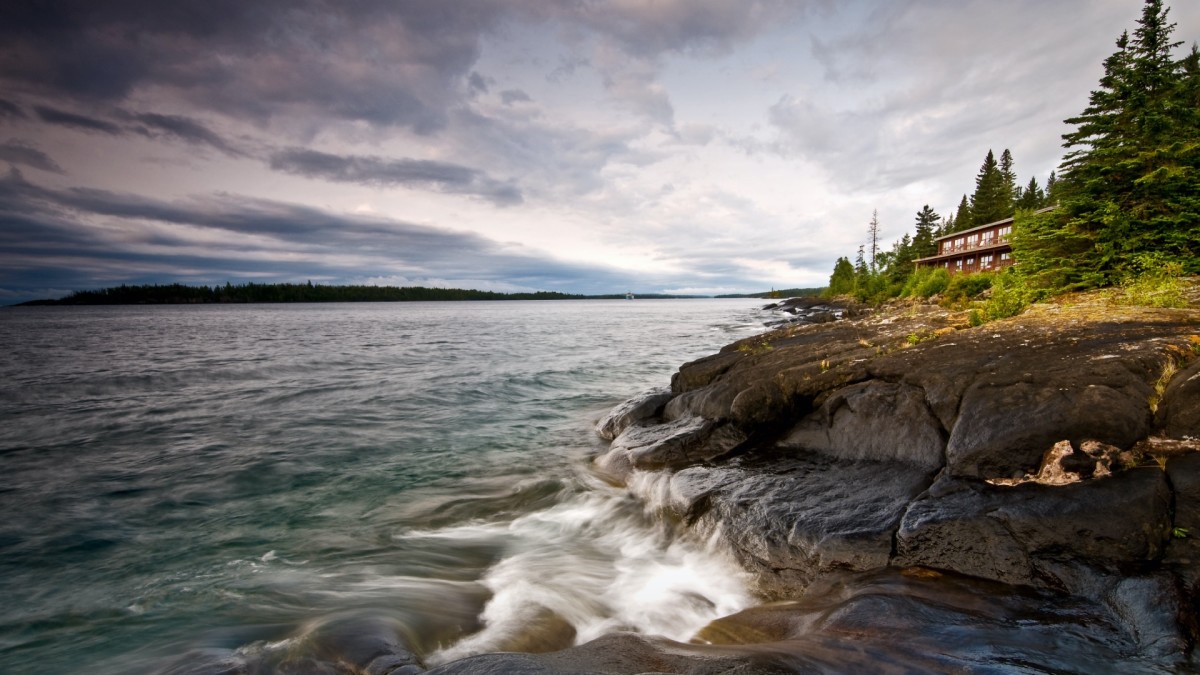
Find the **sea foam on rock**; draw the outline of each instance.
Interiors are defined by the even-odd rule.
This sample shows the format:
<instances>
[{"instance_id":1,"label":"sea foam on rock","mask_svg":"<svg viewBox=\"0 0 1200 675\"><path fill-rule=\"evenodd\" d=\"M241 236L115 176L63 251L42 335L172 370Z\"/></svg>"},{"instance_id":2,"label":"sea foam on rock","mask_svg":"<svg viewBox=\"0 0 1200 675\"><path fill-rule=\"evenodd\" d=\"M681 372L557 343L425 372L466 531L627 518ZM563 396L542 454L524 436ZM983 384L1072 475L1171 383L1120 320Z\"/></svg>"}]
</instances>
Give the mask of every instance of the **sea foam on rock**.
<instances>
[{"instance_id":1,"label":"sea foam on rock","mask_svg":"<svg viewBox=\"0 0 1200 675\"><path fill-rule=\"evenodd\" d=\"M1200 311L1112 307L1095 302L1038 306L1020 317L969 329L964 315L925 306L855 320L789 327L742 341L680 368L661 412L627 427L597 464L625 474L642 468L668 471L666 507L689 526L719 532L768 598L810 597L831 574L866 574L885 569L934 569L1000 584L1099 599L1102 611L1131 635L1159 636L1136 642L1147 656L1185 653L1194 639L1200 584L1200 458L1158 455L1166 438L1175 454L1200 448L1200 360L1196 360ZM1159 593L1159 605L1136 602L1139 591Z\"/></svg>"}]
</instances>

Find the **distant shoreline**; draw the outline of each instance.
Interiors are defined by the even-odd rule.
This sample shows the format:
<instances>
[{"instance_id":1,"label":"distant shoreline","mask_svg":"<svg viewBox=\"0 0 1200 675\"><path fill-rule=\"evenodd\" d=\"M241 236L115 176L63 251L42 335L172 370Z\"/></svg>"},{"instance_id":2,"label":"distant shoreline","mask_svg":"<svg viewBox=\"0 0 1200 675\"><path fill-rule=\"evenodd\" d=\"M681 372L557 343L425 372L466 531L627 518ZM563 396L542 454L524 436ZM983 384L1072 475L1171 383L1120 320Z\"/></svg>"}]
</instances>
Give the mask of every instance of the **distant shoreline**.
<instances>
[{"instance_id":1,"label":"distant shoreline","mask_svg":"<svg viewBox=\"0 0 1200 675\"><path fill-rule=\"evenodd\" d=\"M77 291L61 299L40 299L19 303L14 306L172 305L197 304L272 304L295 303L457 301L543 300L677 299L711 298L715 296L659 294L613 294L587 295L542 291L530 293L506 293L468 289L350 285L294 284L262 284L250 283L235 285L227 283L223 286L192 286L181 284L121 286L97 290ZM817 294L823 289L790 289L753 294L720 295L715 298L767 298Z\"/></svg>"}]
</instances>

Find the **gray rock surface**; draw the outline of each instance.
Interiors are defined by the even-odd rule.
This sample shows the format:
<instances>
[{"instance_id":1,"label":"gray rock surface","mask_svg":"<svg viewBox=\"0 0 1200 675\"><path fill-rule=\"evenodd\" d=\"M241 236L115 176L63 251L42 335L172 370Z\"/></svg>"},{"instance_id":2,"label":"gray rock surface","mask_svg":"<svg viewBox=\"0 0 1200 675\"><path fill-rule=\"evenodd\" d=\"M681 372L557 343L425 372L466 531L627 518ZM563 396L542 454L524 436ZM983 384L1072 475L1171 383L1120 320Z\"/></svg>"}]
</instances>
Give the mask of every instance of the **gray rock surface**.
<instances>
[{"instance_id":1,"label":"gray rock surface","mask_svg":"<svg viewBox=\"0 0 1200 675\"><path fill-rule=\"evenodd\" d=\"M1167 437L1179 439L1188 438L1200 440L1200 359L1196 359L1191 365L1174 376L1165 390L1157 411L1156 421L1158 426Z\"/></svg>"},{"instance_id":2,"label":"gray rock surface","mask_svg":"<svg viewBox=\"0 0 1200 675\"><path fill-rule=\"evenodd\" d=\"M749 459L731 467L686 469L671 478L671 506L683 517L701 528L720 529L744 566L756 574L759 591L772 598L799 594L817 575L836 569L862 571L888 566L893 536L909 503L929 485L930 477L926 471L908 464L839 460L815 453L786 459Z\"/></svg>"},{"instance_id":3,"label":"gray rock surface","mask_svg":"<svg viewBox=\"0 0 1200 675\"><path fill-rule=\"evenodd\" d=\"M611 441L632 425L658 416L666 404L673 396L669 388L664 387L651 390L634 397L617 406L598 422L596 428L597 434L605 440Z\"/></svg>"},{"instance_id":4,"label":"gray rock surface","mask_svg":"<svg viewBox=\"0 0 1200 675\"><path fill-rule=\"evenodd\" d=\"M833 392L817 411L803 419L785 435L779 443L780 447L796 450L814 450L838 458L852 460L901 461L928 471L936 470L945 463L945 433L926 403L923 391L911 385L877 381L848 385Z\"/></svg>"},{"instance_id":5,"label":"gray rock surface","mask_svg":"<svg viewBox=\"0 0 1200 675\"><path fill-rule=\"evenodd\" d=\"M1112 477L1053 487L1034 484L1005 487L943 476L907 509L898 533L893 564L943 569L1007 583L1067 588L1077 583L1067 576L1075 573L1055 564L1065 561L1121 569L1148 563L1162 555L1171 532L1171 492L1163 471L1149 467L1120 473Z\"/></svg>"}]
</instances>

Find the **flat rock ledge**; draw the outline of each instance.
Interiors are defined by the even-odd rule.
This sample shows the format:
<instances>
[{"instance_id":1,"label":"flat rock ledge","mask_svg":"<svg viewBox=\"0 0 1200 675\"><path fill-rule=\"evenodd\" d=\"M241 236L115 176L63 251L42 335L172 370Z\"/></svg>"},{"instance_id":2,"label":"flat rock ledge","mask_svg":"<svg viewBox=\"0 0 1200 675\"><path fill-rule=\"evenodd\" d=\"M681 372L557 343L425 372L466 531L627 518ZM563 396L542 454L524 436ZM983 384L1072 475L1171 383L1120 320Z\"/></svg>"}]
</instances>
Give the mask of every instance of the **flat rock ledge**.
<instances>
[{"instance_id":1,"label":"flat rock ledge","mask_svg":"<svg viewBox=\"0 0 1200 675\"><path fill-rule=\"evenodd\" d=\"M604 421L612 444L594 463L604 476L637 487L637 472L660 472L669 488L642 496L687 526L722 536L755 579L764 600L793 602L817 594L831 576L922 570L938 575L956 575L1012 593L1015 588L1099 602L1118 630L1154 639L1128 647L1128 654L1166 659L1172 669L1190 657L1200 613L1200 453L1200 392L1200 310L1118 307L1099 295L1065 304L1037 305L1019 317L970 328L966 315L922 304L849 320L785 327L732 345L684 366L673 376L669 397L659 390L628 402L643 414Z\"/></svg>"}]
</instances>

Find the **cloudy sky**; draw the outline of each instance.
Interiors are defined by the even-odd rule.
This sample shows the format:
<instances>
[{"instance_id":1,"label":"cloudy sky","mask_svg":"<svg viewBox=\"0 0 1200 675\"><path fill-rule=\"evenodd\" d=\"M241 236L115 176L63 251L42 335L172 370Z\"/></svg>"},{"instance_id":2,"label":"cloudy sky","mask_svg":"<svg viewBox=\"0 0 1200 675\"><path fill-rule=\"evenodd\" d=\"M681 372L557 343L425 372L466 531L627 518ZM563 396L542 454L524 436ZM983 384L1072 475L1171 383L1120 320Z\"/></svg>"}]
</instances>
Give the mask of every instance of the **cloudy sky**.
<instances>
[{"instance_id":1,"label":"cloudy sky","mask_svg":"<svg viewBox=\"0 0 1200 675\"><path fill-rule=\"evenodd\" d=\"M17 0L0 8L0 304L123 283L285 281L466 287L511 291L726 293L825 284L836 256L853 255L876 208L888 243L911 230L915 213L926 203L946 216L972 184L987 149L1011 148L1021 182L1045 179L1061 158L1062 119L1081 112L1120 31L1134 28L1142 5L1136 0L866 0L842 3L832 0L174 0ZM1171 9L1178 40L1200 39L1200 3L1188 0Z\"/></svg>"}]
</instances>

